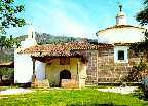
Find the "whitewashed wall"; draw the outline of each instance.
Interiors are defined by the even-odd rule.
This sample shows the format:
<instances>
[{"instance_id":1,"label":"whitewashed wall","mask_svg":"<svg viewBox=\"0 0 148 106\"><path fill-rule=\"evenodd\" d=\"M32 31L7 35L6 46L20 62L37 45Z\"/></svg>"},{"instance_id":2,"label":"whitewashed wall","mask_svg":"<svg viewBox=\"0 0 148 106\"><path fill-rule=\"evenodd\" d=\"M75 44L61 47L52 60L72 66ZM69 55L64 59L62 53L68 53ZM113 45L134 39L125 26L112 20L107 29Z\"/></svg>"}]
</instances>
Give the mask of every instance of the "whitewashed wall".
<instances>
[{"instance_id":1,"label":"whitewashed wall","mask_svg":"<svg viewBox=\"0 0 148 106\"><path fill-rule=\"evenodd\" d=\"M32 81L33 69L33 65L32 58L30 56L24 55L18 55L15 51L14 56L14 83L24 83L31 82Z\"/></svg>"},{"instance_id":2,"label":"whitewashed wall","mask_svg":"<svg viewBox=\"0 0 148 106\"><path fill-rule=\"evenodd\" d=\"M18 55L15 51L14 56L14 83L25 83L32 82L33 69L33 65L32 58L28 55ZM35 73L38 80L44 80L45 78L45 63L44 63L37 61L36 60L35 67Z\"/></svg>"},{"instance_id":3,"label":"whitewashed wall","mask_svg":"<svg viewBox=\"0 0 148 106\"><path fill-rule=\"evenodd\" d=\"M35 73L38 80L44 80L45 78L45 69L46 63L41 63L43 62L36 61L35 66Z\"/></svg>"},{"instance_id":4,"label":"whitewashed wall","mask_svg":"<svg viewBox=\"0 0 148 106\"><path fill-rule=\"evenodd\" d=\"M127 27L125 28L116 28L108 29L104 31L102 31L97 33L98 37L98 42L109 43L130 43L141 42L144 38L144 29L137 28L131 27Z\"/></svg>"},{"instance_id":5,"label":"whitewashed wall","mask_svg":"<svg viewBox=\"0 0 148 106\"><path fill-rule=\"evenodd\" d=\"M16 48L14 51L14 83L25 83L30 82L32 81L33 69L33 64L32 59L30 55L18 54L16 53L19 52L21 50L23 50L32 46L37 45L35 38L35 30L32 28L31 28L28 33L28 38L24 39L26 40L21 42L21 46L20 48ZM38 66L39 68L39 65Z\"/></svg>"}]
</instances>

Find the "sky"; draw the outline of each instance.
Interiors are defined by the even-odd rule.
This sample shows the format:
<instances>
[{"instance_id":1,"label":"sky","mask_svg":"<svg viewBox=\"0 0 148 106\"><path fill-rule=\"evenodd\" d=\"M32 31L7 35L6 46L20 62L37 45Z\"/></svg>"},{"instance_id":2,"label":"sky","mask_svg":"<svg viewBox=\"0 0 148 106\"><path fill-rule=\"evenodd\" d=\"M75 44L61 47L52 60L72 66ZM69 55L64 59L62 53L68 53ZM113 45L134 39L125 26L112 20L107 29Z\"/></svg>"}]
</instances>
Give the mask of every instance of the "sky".
<instances>
[{"instance_id":1,"label":"sky","mask_svg":"<svg viewBox=\"0 0 148 106\"><path fill-rule=\"evenodd\" d=\"M119 1L123 6L123 10L126 14L128 24L132 25L136 25L140 24L136 21L135 17L138 12L143 9L143 6L142 1L144 0L17 0L17 4L24 4L25 6L25 11L19 16L25 19L27 23L31 23L34 28L35 28L36 32L43 33L45 33L57 36L68 36L79 37L96 38L96 32L107 27L115 25L115 17L118 12L119 12ZM8 30L8 35L19 36L27 33L30 26L26 25L25 27L21 28L12 28Z\"/></svg>"}]
</instances>

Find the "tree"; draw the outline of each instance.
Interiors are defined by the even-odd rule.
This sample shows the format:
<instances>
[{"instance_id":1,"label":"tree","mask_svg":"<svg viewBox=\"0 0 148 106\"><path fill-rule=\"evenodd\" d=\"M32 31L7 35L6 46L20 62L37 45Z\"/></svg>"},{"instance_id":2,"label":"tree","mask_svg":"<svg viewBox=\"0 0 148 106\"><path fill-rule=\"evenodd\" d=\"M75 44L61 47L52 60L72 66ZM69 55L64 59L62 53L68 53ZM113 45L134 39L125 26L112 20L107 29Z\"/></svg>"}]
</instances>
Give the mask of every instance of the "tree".
<instances>
[{"instance_id":1,"label":"tree","mask_svg":"<svg viewBox=\"0 0 148 106\"><path fill-rule=\"evenodd\" d=\"M141 25L147 25L148 23L148 0L144 0L144 4L143 2L144 6L144 9L137 14L136 19L139 23L140 22Z\"/></svg>"},{"instance_id":2,"label":"tree","mask_svg":"<svg viewBox=\"0 0 148 106\"><path fill-rule=\"evenodd\" d=\"M144 0L144 9L137 14L136 19L139 23L140 21L140 23L142 26L147 25L148 25L148 0ZM138 50L142 52L146 52L145 53L147 56L146 57L148 61L148 32L146 29L145 34L145 40L143 42L134 44L133 48L134 47L137 51Z\"/></svg>"},{"instance_id":3,"label":"tree","mask_svg":"<svg viewBox=\"0 0 148 106\"><path fill-rule=\"evenodd\" d=\"M8 38L5 36L1 36L0 39L0 50L4 49L2 48L6 48L19 47L20 46L20 42L15 38L12 37L12 35Z\"/></svg>"},{"instance_id":4,"label":"tree","mask_svg":"<svg viewBox=\"0 0 148 106\"><path fill-rule=\"evenodd\" d=\"M1 36L0 39L0 49L2 50L5 45L6 40L6 36Z\"/></svg>"},{"instance_id":5,"label":"tree","mask_svg":"<svg viewBox=\"0 0 148 106\"><path fill-rule=\"evenodd\" d=\"M4 30L5 28L16 27L21 27L25 25L26 24L25 20L18 17L17 18L18 13L22 13L20 12L24 11L24 6L22 5L15 5L14 0L0 0L0 16L1 30L5 31Z\"/></svg>"},{"instance_id":6,"label":"tree","mask_svg":"<svg viewBox=\"0 0 148 106\"><path fill-rule=\"evenodd\" d=\"M4 47L9 48L13 47L15 43L16 47L17 46L21 45L15 40L17 39L13 39L11 35L10 38L5 38L7 37L2 35L2 34L6 34L5 30L6 28L17 27L24 27L22 26L26 25L26 23L24 19L17 17L18 13L20 13L24 11L24 5L15 5L15 1L13 0L0 0L0 49L2 50Z\"/></svg>"},{"instance_id":7,"label":"tree","mask_svg":"<svg viewBox=\"0 0 148 106\"><path fill-rule=\"evenodd\" d=\"M148 0L144 0L144 9L137 14L136 19L139 23L140 21L140 23L142 26L147 25L148 25ZM147 61L148 63L148 32L146 29L145 34L145 40L143 42L135 44L135 47L137 50L145 52ZM143 84L143 88L142 86L144 93L145 97L148 98L148 88L147 85L148 85L147 81L148 83L147 78L145 78L143 82L145 82ZM144 69L141 69L141 67L138 69L142 70Z\"/></svg>"}]
</instances>

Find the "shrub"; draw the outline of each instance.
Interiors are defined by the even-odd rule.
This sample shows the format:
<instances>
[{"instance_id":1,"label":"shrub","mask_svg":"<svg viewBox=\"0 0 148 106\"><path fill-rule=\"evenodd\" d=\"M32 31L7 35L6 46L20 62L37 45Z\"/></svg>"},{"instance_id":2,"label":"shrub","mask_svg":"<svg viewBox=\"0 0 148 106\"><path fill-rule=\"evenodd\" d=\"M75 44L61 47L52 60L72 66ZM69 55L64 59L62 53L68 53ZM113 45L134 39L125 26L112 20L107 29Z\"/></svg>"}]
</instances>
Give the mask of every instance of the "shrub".
<instances>
[{"instance_id":1,"label":"shrub","mask_svg":"<svg viewBox=\"0 0 148 106\"><path fill-rule=\"evenodd\" d=\"M129 82L138 82L142 81L142 80L144 76L142 75L147 68L147 67L146 63L145 63L141 60L139 64L133 66L132 71L131 70L128 74L123 80Z\"/></svg>"},{"instance_id":2,"label":"shrub","mask_svg":"<svg viewBox=\"0 0 148 106\"><path fill-rule=\"evenodd\" d=\"M0 79L2 84L6 84L4 83L8 84L12 83L14 78L13 75L14 77L14 70L11 68L0 68Z\"/></svg>"}]
</instances>

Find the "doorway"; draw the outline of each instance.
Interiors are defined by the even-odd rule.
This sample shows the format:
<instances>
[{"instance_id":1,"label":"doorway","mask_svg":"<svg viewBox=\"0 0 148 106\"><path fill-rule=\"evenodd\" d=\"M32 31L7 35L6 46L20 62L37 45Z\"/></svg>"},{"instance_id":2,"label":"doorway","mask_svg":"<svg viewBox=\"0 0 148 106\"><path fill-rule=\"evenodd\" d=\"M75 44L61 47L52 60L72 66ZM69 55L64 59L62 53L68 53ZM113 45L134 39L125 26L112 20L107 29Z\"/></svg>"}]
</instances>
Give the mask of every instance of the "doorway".
<instances>
[{"instance_id":1,"label":"doorway","mask_svg":"<svg viewBox=\"0 0 148 106\"><path fill-rule=\"evenodd\" d=\"M71 72L67 70L64 70L60 72L60 87L61 85L62 79L71 79Z\"/></svg>"}]
</instances>

